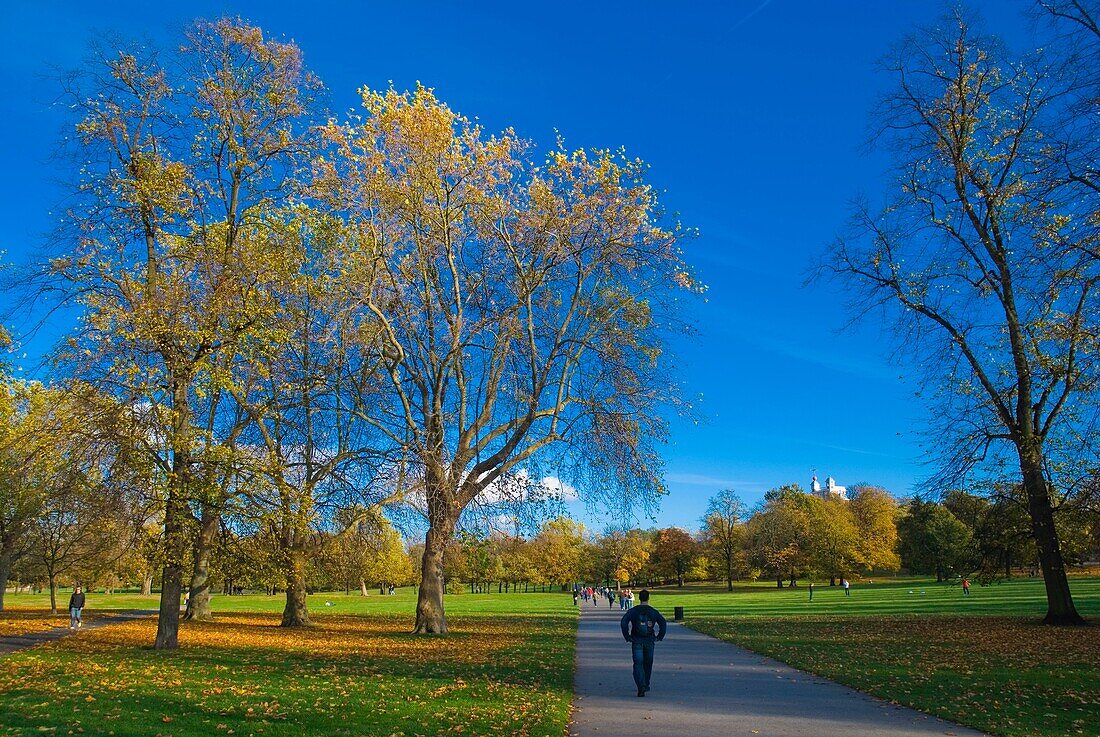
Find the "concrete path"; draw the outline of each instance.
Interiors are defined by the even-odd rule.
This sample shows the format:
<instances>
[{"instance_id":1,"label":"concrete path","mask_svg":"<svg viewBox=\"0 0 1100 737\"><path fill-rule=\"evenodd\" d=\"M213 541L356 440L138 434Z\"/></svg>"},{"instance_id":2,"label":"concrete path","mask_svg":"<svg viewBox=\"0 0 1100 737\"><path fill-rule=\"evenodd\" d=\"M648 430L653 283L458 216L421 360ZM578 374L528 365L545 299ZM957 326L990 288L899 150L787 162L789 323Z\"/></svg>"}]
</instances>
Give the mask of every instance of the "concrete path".
<instances>
[{"instance_id":1,"label":"concrete path","mask_svg":"<svg viewBox=\"0 0 1100 737\"><path fill-rule=\"evenodd\" d=\"M620 609L606 607L583 606L577 637L577 665L573 717L569 733L574 737L608 737L650 735L665 737L756 737L921 737L932 735L980 737L980 733L910 709L899 707L696 632L671 621L665 640L657 644L650 692L639 699L632 679L630 648L619 632Z\"/></svg>"},{"instance_id":2,"label":"concrete path","mask_svg":"<svg viewBox=\"0 0 1100 737\"><path fill-rule=\"evenodd\" d=\"M93 620L87 620L79 630L71 630L66 626L53 628L15 636L0 636L0 656L20 651L73 634L79 631L91 630L117 623L150 616L157 614L157 610L133 610L131 611L121 611L113 614L101 616Z\"/></svg>"}]
</instances>

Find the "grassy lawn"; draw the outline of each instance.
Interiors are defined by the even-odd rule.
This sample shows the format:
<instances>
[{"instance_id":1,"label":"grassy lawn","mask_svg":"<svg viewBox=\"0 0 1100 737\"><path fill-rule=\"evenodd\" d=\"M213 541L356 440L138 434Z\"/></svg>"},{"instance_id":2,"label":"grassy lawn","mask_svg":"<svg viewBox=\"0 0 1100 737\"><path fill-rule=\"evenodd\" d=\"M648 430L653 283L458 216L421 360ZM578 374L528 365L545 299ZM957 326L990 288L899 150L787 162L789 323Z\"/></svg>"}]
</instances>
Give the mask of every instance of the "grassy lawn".
<instances>
[{"instance_id":1,"label":"grassy lawn","mask_svg":"<svg viewBox=\"0 0 1100 737\"><path fill-rule=\"evenodd\" d=\"M939 585L923 579L853 585L851 598L838 589L817 585L812 604L805 586L792 590L748 586L731 595L717 590L657 590L652 602L667 613L675 606L685 606L686 621L691 627L894 702L909 706L994 734L1008 737L1100 735L1100 627L1054 628L1038 624L1046 609L1042 581L1022 579L985 587L974 586L966 599L957 585ZM1079 611L1095 620L1100 614L1100 578L1072 578L1071 585Z\"/></svg>"},{"instance_id":2,"label":"grassy lawn","mask_svg":"<svg viewBox=\"0 0 1100 737\"><path fill-rule=\"evenodd\" d=\"M316 627L287 630L278 627L281 599L268 597L216 597L219 613L215 623L186 623L181 629L181 650L170 654L150 650L156 620L139 620L83 633L25 652L0 658L0 730L5 736L42 733L118 735L434 735L443 733L485 735L564 735L571 700L576 613L567 595L468 595L448 597L448 621L452 632L446 637L409 636L413 598L409 591L395 596L350 597L328 594L310 599ZM89 596L89 607L150 608L149 599L133 595Z\"/></svg>"}]
</instances>

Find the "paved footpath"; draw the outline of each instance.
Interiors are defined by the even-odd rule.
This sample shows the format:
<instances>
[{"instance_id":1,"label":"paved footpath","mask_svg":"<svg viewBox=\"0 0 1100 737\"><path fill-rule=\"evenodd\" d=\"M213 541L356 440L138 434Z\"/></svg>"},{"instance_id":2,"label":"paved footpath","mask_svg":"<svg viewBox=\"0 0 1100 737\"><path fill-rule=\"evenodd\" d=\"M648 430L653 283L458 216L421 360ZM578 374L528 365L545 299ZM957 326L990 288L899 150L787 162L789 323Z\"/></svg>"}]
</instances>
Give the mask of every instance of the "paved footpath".
<instances>
[{"instance_id":1,"label":"paved footpath","mask_svg":"<svg viewBox=\"0 0 1100 737\"><path fill-rule=\"evenodd\" d=\"M24 650L44 643L53 641L80 631L95 629L117 623L150 616L157 614L157 610L134 610L132 611L123 611L89 620L78 630L70 630L67 626L38 631L16 636L0 636L0 656Z\"/></svg>"},{"instance_id":2,"label":"paved footpath","mask_svg":"<svg viewBox=\"0 0 1100 737\"><path fill-rule=\"evenodd\" d=\"M573 737L608 737L650 735L665 737L756 737L925 737L929 735L957 735L961 737L980 737L980 733L910 709L899 707L694 631L670 621L665 640L657 644L650 692L639 699L631 674L631 653L619 630L620 608L582 606L583 610L578 629L574 710L570 733Z\"/></svg>"}]
</instances>

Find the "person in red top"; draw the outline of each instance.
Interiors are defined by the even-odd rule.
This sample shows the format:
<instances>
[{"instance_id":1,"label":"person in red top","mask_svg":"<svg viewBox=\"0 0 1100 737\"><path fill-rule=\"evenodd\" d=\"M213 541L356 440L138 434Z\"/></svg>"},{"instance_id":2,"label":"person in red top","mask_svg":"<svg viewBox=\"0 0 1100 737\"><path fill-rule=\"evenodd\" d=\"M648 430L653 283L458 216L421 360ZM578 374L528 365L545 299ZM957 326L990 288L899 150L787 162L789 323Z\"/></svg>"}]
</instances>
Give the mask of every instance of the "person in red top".
<instances>
[{"instance_id":1,"label":"person in red top","mask_svg":"<svg viewBox=\"0 0 1100 737\"><path fill-rule=\"evenodd\" d=\"M970 584L968 578L964 577L961 584L964 596L969 596Z\"/></svg>"}]
</instances>

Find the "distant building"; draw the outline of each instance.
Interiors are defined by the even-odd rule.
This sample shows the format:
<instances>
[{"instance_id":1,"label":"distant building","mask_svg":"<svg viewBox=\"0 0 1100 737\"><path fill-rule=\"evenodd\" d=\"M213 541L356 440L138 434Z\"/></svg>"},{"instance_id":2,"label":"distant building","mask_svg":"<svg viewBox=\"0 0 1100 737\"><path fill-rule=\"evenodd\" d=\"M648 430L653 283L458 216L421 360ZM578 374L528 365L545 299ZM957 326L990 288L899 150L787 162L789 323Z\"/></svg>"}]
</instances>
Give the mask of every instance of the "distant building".
<instances>
[{"instance_id":1,"label":"distant building","mask_svg":"<svg viewBox=\"0 0 1100 737\"><path fill-rule=\"evenodd\" d=\"M823 499L830 499L836 497L848 501L847 491L846 487L837 485L834 478L830 476L826 478L826 482L824 488L819 482L815 472L812 478L811 485L811 493L814 495Z\"/></svg>"}]
</instances>

